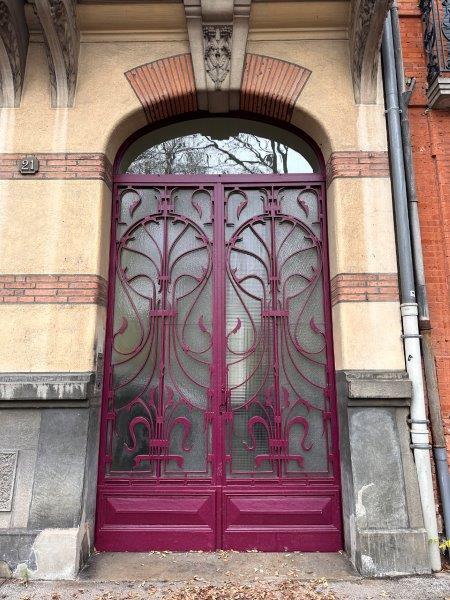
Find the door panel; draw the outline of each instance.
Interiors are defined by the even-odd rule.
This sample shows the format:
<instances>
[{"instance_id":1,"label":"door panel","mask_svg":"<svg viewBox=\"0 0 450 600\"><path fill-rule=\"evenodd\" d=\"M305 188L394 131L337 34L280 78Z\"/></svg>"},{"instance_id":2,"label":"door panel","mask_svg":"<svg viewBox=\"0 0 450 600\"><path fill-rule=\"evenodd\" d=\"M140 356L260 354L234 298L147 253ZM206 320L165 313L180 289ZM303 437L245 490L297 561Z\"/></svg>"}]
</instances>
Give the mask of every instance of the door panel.
<instances>
[{"instance_id":1,"label":"door panel","mask_svg":"<svg viewBox=\"0 0 450 600\"><path fill-rule=\"evenodd\" d=\"M216 548L216 492L193 488L188 491L174 487L167 490L154 487L150 489L115 489L109 485L109 489L102 491L99 496L99 507L97 519L97 531L96 548L106 551L148 551L153 549L178 550L193 549L195 539L195 548L201 550L212 550Z\"/></svg>"},{"instance_id":2,"label":"door panel","mask_svg":"<svg viewBox=\"0 0 450 600\"><path fill-rule=\"evenodd\" d=\"M274 479L281 480L332 475L333 469L330 453L330 390L327 378L327 332L324 315L322 228L322 219L320 187L312 188L305 186L280 187L270 186L252 188L243 186L225 191L227 211L226 272L226 335L227 345L226 364L229 414L227 419L226 456L228 478Z\"/></svg>"},{"instance_id":3,"label":"door panel","mask_svg":"<svg viewBox=\"0 0 450 600\"><path fill-rule=\"evenodd\" d=\"M284 176L277 179L237 177L184 178L139 178L116 184L110 278L110 293L98 492L96 548L106 550L186 550L223 548L273 550L338 550L341 546L339 480L337 466L337 439L327 286L328 280L321 182L299 183L298 177Z\"/></svg>"},{"instance_id":4,"label":"door panel","mask_svg":"<svg viewBox=\"0 0 450 600\"><path fill-rule=\"evenodd\" d=\"M244 492L223 491L223 513L224 521L223 548L243 551L255 549L274 552L291 551L314 551L335 552L342 547L340 524L340 505L338 489L333 493L328 490L312 489L300 491L293 490L277 493L273 490L248 489Z\"/></svg>"},{"instance_id":5,"label":"door panel","mask_svg":"<svg viewBox=\"0 0 450 600\"><path fill-rule=\"evenodd\" d=\"M110 361L110 407L108 437L107 474L111 476L127 474L156 478L211 477L212 410L211 401L212 327L212 255L211 232L206 233L199 218L202 203L212 207L211 189L195 190L169 187L120 189L117 222L118 237L116 251L115 302Z\"/></svg>"}]
</instances>

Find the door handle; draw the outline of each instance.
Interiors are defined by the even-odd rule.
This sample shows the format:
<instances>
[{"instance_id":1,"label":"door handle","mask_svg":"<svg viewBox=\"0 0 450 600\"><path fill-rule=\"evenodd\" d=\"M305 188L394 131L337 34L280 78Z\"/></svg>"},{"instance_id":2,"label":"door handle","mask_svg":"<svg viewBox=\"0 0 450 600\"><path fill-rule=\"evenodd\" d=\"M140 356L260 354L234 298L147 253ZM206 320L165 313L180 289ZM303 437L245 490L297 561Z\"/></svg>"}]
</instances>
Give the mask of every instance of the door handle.
<instances>
[{"instance_id":1,"label":"door handle","mask_svg":"<svg viewBox=\"0 0 450 600\"><path fill-rule=\"evenodd\" d=\"M220 415L221 414L225 414L228 410L228 391L225 385L222 385L221 390L221 402L219 406Z\"/></svg>"}]
</instances>

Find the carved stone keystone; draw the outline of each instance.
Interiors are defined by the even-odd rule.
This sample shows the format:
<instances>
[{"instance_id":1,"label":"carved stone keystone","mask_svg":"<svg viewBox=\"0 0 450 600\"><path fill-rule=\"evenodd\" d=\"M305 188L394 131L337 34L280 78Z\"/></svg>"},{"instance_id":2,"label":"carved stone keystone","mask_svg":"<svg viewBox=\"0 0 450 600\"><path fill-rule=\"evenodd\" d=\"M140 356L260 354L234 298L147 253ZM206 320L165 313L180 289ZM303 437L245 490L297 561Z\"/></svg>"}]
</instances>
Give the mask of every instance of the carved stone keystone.
<instances>
[{"instance_id":1,"label":"carved stone keystone","mask_svg":"<svg viewBox=\"0 0 450 600\"><path fill-rule=\"evenodd\" d=\"M377 76L381 41L384 24L391 0L352 0L351 7L350 34L350 52L351 68L354 92L356 102L370 104L375 103L377 90Z\"/></svg>"},{"instance_id":2,"label":"carved stone keystone","mask_svg":"<svg viewBox=\"0 0 450 600\"><path fill-rule=\"evenodd\" d=\"M239 109L239 91L242 78L249 23L250 5L252 0L184 0L185 10L198 99L199 109L214 112L225 112Z\"/></svg>"},{"instance_id":3,"label":"carved stone keystone","mask_svg":"<svg viewBox=\"0 0 450 600\"><path fill-rule=\"evenodd\" d=\"M72 107L74 101L78 67L79 45L79 35L76 18L76 0L34 0L34 9L43 29L50 74L51 96L52 107L59 108Z\"/></svg>"},{"instance_id":4,"label":"carved stone keystone","mask_svg":"<svg viewBox=\"0 0 450 600\"><path fill-rule=\"evenodd\" d=\"M0 0L0 107L7 108L18 107L20 103L23 85L29 36L24 13L24 3L20 0Z\"/></svg>"}]
</instances>

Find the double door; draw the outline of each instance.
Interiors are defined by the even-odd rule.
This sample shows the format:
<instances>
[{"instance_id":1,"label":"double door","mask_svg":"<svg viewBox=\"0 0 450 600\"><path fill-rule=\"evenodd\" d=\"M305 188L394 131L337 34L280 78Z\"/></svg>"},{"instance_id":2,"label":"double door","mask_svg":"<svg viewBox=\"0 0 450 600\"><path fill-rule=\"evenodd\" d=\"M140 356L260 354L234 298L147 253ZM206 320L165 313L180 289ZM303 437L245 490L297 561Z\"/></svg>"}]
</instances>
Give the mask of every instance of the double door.
<instances>
[{"instance_id":1,"label":"double door","mask_svg":"<svg viewBox=\"0 0 450 600\"><path fill-rule=\"evenodd\" d=\"M96 547L101 550L183 550L234 549L334 551L341 548L339 474L327 287L328 283L322 183L292 176L270 177L140 177L125 175L115 185L111 258L110 291L99 476Z\"/></svg>"}]
</instances>

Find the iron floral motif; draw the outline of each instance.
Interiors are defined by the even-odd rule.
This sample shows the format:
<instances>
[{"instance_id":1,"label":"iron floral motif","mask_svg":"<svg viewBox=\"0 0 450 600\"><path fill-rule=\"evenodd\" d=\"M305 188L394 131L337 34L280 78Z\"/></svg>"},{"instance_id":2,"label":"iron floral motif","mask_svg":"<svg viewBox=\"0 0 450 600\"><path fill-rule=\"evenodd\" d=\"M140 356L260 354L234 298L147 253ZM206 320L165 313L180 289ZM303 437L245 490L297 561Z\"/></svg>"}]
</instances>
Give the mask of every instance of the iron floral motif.
<instances>
[{"instance_id":1,"label":"iron floral motif","mask_svg":"<svg viewBox=\"0 0 450 600\"><path fill-rule=\"evenodd\" d=\"M427 56L428 84L431 85L436 78L439 77L441 71L446 71L450 70L450 8L448 0L443 0L442 4L443 12L442 24L440 25L441 14L439 8L435 3L435 0L420 0L419 5L422 12L422 18L424 25L424 33L423 37L425 50Z\"/></svg>"},{"instance_id":2,"label":"iron floral motif","mask_svg":"<svg viewBox=\"0 0 450 600\"><path fill-rule=\"evenodd\" d=\"M442 32L447 41L447 54L445 59L446 61L446 69L450 69L450 2L447 0L443 0L443 4L444 14L442 24Z\"/></svg>"},{"instance_id":3,"label":"iron floral motif","mask_svg":"<svg viewBox=\"0 0 450 600\"><path fill-rule=\"evenodd\" d=\"M227 332L227 364L230 399L227 404L231 413L228 417L228 459L232 472L252 474L266 472L289 478L307 470L306 454L319 456L323 448L314 437L314 423L321 420L325 445L327 422L331 417L327 394L326 367L326 333L320 325L323 321L321 295L323 254L321 236L317 234L320 223L319 195L312 187L296 190L261 191L262 210L257 210L250 214L247 193L233 189L227 200L226 217L227 227L241 220L242 224L235 229L227 245L226 263L229 286L227 294L235 302L236 311L243 319L237 318L233 329ZM232 449L236 442L248 453L248 471L242 470ZM233 197L240 200L231 222L230 203ZM240 414L245 414L241 422L241 433L235 433ZM248 219L242 223L244 211Z\"/></svg>"},{"instance_id":4,"label":"iron floral motif","mask_svg":"<svg viewBox=\"0 0 450 600\"><path fill-rule=\"evenodd\" d=\"M219 90L230 71L231 55L231 47L232 25L209 25L203 27L205 46L205 52L204 56L206 71L208 75L214 84L216 90Z\"/></svg>"},{"instance_id":5,"label":"iron floral motif","mask_svg":"<svg viewBox=\"0 0 450 600\"><path fill-rule=\"evenodd\" d=\"M188 472L187 457L199 451L198 423L203 421L207 432L211 407L205 405L210 401L209 388L210 359L212 344L211 334L207 325L210 320L208 288L212 270L212 246L202 227L204 209L194 190L191 195L189 209L184 211L177 191L155 190L154 200L132 188L127 188L121 198L121 235L117 244L117 294L127 308L117 315L119 326L113 334L113 369L116 382L114 389L115 437L119 459L113 464L113 471L143 469L150 475L166 476L171 473ZM202 467L206 472L208 452L205 448ZM193 210L198 217L191 219L185 214ZM192 343L198 332L202 342ZM208 447L209 438L203 443Z\"/></svg>"}]
</instances>

